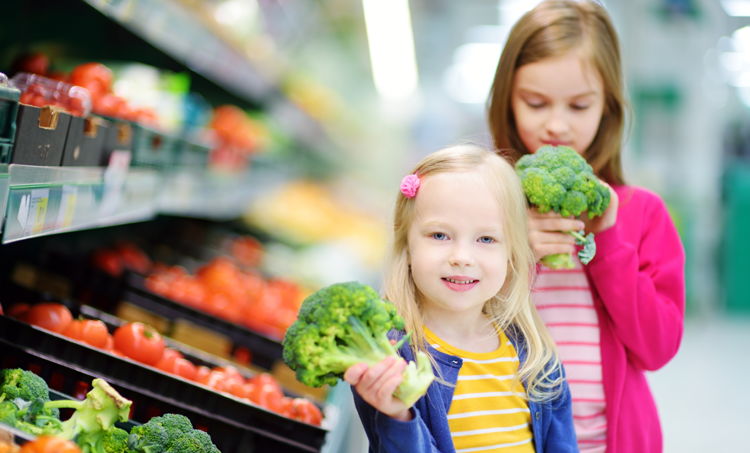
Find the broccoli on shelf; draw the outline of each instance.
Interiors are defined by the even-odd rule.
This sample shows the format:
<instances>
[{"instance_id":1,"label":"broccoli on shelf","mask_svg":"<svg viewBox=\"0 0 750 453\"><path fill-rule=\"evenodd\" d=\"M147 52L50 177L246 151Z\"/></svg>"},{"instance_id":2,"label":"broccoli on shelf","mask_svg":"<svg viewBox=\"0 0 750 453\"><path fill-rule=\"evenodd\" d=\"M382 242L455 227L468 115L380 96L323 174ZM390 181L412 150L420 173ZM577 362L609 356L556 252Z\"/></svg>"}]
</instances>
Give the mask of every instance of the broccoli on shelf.
<instances>
[{"instance_id":1,"label":"broccoli on shelf","mask_svg":"<svg viewBox=\"0 0 750 453\"><path fill-rule=\"evenodd\" d=\"M3 401L0 405L0 422L11 426L15 426L17 422L17 416L18 408L15 404L10 401Z\"/></svg>"},{"instance_id":2,"label":"broccoli on shelf","mask_svg":"<svg viewBox=\"0 0 750 453\"><path fill-rule=\"evenodd\" d=\"M128 433L124 430L114 426L107 430L94 433L81 433L75 441L81 448L82 453L130 453L127 443Z\"/></svg>"},{"instance_id":3,"label":"broccoli on shelf","mask_svg":"<svg viewBox=\"0 0 750 453\"><path fill-rule=\"evenodd\" d=\"M41 397L45 402L49 401L49 389L45 381L40 377L30 371L19 369L5 369L0 372L0 403L6 400L13 401L19 398L27 402L31 402Z\"/></svg>"},{"instance_id":4,"label":"broccoli on shelf","mask_svg":"<svg viewBox=\"0 0 750 453\"><path fill-rule=\"evenodd\" d=\"M585 211L590 218L602 215L609 205L611 195L608 188L594 175L592 167L573 149L563 146L556 147L547 145L540 148L533 154L527 154L520 158L516 164L516 172L520 176L524 192L530 203L538 208L540 214L553 210L565 217L574 216L578 217ZM597 252L592 232L585 236L583 231L578 232L572 231L568 233L574 236L577 244L584 247L577 254L583 264L588 264ZM540 262L551 269L573 268L574 264L569 254L556 254L544 257Z\"/></svg>"},{"instance_id":5,"label":"broccoli on shelf","mask_svg":"<svg viewBox=\"0 0 750 453\"><path fill-rule=\"evenodd\" d=\"M361 362L374 365L390 355L395 356L408 335L395 345L391 344L387 333L392 329L403 330L404 322L392 304L382 300L371 287L355 282L331 285L316 292L304 300L296 322L287 330L283 343L283 357L286 364L295 371L297 379L304 384L313 387L319 387L325 384L335 385L349 367ZM416 355L416 362L410 362L404 372L403 382L393 394L410 407L424 394L434 379L432 367L428 357L422 351Z\"/></svg>"},{"instance_id":6,"label":"broccoli on shelf","mask_svg":"<svg viewBox=\"0 0 750 453\"><path fill-rule=\"evenodd\" d=\"M166 414L151 419L145 424L133 428L127 441L128 448L134 452L140 453L219 453L208 434L202 431L193 428L189 418L176 414Z\"/></svg>"}]
</instances>

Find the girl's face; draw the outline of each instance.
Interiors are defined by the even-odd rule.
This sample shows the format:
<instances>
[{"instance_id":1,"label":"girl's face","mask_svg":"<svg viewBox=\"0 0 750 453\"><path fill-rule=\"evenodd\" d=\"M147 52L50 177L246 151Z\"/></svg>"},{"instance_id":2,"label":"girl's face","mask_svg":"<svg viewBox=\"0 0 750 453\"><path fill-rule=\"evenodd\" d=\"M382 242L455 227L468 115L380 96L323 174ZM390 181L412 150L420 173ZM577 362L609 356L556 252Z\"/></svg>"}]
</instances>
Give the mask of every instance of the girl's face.
<instances>
[{"instance_id":1,"label":"girl's face","mask_svg":"<svg viewBox=\"0 0 750 453\"><path fill-rule=\"evenodd\" d=\"M428 311L467 313L474 311L479 315L484 303L499 292L506 279L508 256L503 227L503 213L500 205L476 172L442 173L423 179L416 197L416 217L409 230L409 256L414 282L425 298L424 302Z\"/></svg>"},{"instance_id":2,"label":"girl's face","mask_svg":"<svg viewBox=\"0 0 750 453\"><path fill-rule=\"evenodd\" d=\"M532 153L544 145L563 145L571 147L581 154L586 151L595 138L604 109L605 102L603 84L600 74L590 64L586 64L577 52L571 52L564 56L545 59L522 66L516 70L511 97L511 105L519 135L527 149Z\"/></svg>"}]
</instances>

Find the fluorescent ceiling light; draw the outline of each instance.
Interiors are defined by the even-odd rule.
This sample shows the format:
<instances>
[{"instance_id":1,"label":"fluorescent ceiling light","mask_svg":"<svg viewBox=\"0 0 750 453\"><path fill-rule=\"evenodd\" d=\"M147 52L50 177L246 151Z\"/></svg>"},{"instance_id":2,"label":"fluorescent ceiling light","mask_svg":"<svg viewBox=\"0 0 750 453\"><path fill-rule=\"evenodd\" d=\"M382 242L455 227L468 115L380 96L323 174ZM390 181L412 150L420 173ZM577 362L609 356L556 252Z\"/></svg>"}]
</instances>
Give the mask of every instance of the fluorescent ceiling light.
<instances>
[{"instance_id":1,"label":"fluorescent ceiling light","mask_svg":"<svg viewBox=\"0 0 750 453\"><path fill-rule=\"evenodd\" d=\"M416 89L418 84L417 69L408 0L363 0L363 5L368 38L372 69L375 86L381 97L391 100L400 100L408 98Z\"/></svg>"},{"instance_id":2,"label":"fluorescent ceiling light","mask_svg":"<svg viewBox=\"0 0 750 453\"><path fill-rule=\"evenodd\" d=\"M731 16L741 17L750 16L750 0L721 0L721 4L726 13Z\"/></svg>"}]
</instances>

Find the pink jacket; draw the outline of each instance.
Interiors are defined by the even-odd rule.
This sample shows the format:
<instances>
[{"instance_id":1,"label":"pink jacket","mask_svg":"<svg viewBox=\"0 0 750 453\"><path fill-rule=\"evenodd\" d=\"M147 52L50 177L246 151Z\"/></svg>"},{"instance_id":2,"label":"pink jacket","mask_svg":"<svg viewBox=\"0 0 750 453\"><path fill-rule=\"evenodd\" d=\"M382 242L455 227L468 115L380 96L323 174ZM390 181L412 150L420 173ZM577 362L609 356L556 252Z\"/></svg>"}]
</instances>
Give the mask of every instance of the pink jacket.
<instances>
[{"instance_id":1,"label":"pink jacket","mask_svg":"<svg viewBox=\"0 0 750 453\"><path fill-rule=\"evenodd\" d=\"M596 236L597 252L595 257L585 268L591 286L600 325L602 363L608 430L607 453L660 453L663 445L658 413L645 377L644 372L659 369L676 355L682 338L685 300L684 250L674 225L663 202L656 194L640 188L628 186L619 186L614 188L620 199L616 226Z\"/></svg>"}]
</instances>

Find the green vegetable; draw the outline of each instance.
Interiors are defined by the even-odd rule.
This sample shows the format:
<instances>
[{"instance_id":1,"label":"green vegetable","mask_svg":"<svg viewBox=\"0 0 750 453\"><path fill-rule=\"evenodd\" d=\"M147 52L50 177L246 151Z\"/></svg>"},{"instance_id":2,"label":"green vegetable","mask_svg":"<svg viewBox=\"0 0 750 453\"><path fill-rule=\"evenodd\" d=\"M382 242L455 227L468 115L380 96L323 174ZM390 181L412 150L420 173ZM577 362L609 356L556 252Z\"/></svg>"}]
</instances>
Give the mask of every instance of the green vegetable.
<instances>
[{"instance_id":1,"label":"green vegetable","mask_svg":"<svg viewBox=\"0 0 750 453\"><path fill-rule=\"evenodd\" d=\"M5 369L0 372L0 402L7 400L12 401L19 398L25 401L31 402L41 397L45 402L49 401L49 389L45 381L40 377L30 371L19 369Z\"/></svg>"},{"instance_id":2,"label":"green vegetable","mask_svg":"<svg viewBox=\"0 0 750 453\"><path fill-rule=\"evenodd\" d=\"M189 418L176 414L167 414L150 419L147 423L132 429L127 442L129 448L136 453L175 453L179 452L190 453L219 453L207 433L193 428Z\"/></svg>"},{"instance_id":3,"label":"green vegetable","mask_svg":"<svg viewBox=\"0 0 750 453\"><path fill-rule=\"evenodd\" d=\"M543 146L533 154L523 155L516 164L516 171L520 177L524 192L531 204L537 207L541 214L553 210L564 217L579 216L586 210L589 219L602 215L609 205L611 195L609 189L594 175L592 167L573 149L563 146ZM584 247L577 255L583 264L588 264L596 253L594 235L590 233L584 237L583 231L571 233L576 239L576 244ZM575 266L569 254L548 255L541 260L542 264L553 269L570 268Z\"/></svg>"},{"instance_id":4,"label":"green vegetable","mask_svg":"<svg viewBox=\"0 0 750 453\"><path fill-rule=\"evenodd\" d=\"M11 426L15 426L17 422L17 414L18 408L15 404L10 401L3 401L0 405L0 422Z\"/></svg>"},{"instance_id":5,"label":"green vegetable","mask_svg":"<svg viewBox=\"0 0 750 453\"><path fill-rule=\"evenodd\" d=\"M153 417L148 423L132 428L128 440L128 447L132 450L141 453L158 453L165 450L169 439L165 428L160 424L153 421Z\"/></svg>"},{"instance_id":6,"label":"green vegetable","mask_svg":"<svg viewBox=\"0 0 750 453\"><path fill-rule=\"evenodd\" d=\"M283 357L286 364L295 371L298 381L312 387L319 387L325 384L335 385L349 367L358 363L364 362L371 366L377 364L389 355L398 356L397 351L408 337L408 333L397 345L392 345L387 334L392 329L403 330L404 322L392 304L382 300L371 287L355 282L332 285L322 289L306 298L302 305L296 322L287 330L283 343ZM416 357L416 362L409 363L404 373L403 382L393 394L410 407L426 392L434 377L429 358L420 351Z\"/></svg>"},{"instance_id":7,"label":"green vegetable","mask_svg":"<svg viewBox=\"0 0 750 453\"><path fill-rule=\"evenodd\" d=\"M43 410L66 408L76 409L69 420L62 422L43 415L37 415L36 419L47 423L44 428L44 434L50 434L63 439L72 440L82 435L84 441L89 447L99 445L100 439L104 437L117 421L124 422L128 420L130 406L132 402L124 398L105 381L101 379L94 379L92 383L93 388L87 395L86 399L82 401L63 400L49 401L40 406ZM18 417L24 417L28 414L32 415L40 408L39 404L34 403L29 407L19 409ZM98 453L102 453L98 450L89 450Z\"/></svg>"},{"instance_id":8,"label":"green vegetable","mask_svg":"<svg viewBox=\"0 0 750 453\"><path fill-rule=\"evenodd\" d=\"M77 444L81 447L82 453L130 453L127 443L128 435L127 431L116 427L113 427L108 430L99 432L93 434L89 433L81 433L76 440Z\"/></svg>"}]
</instances>

